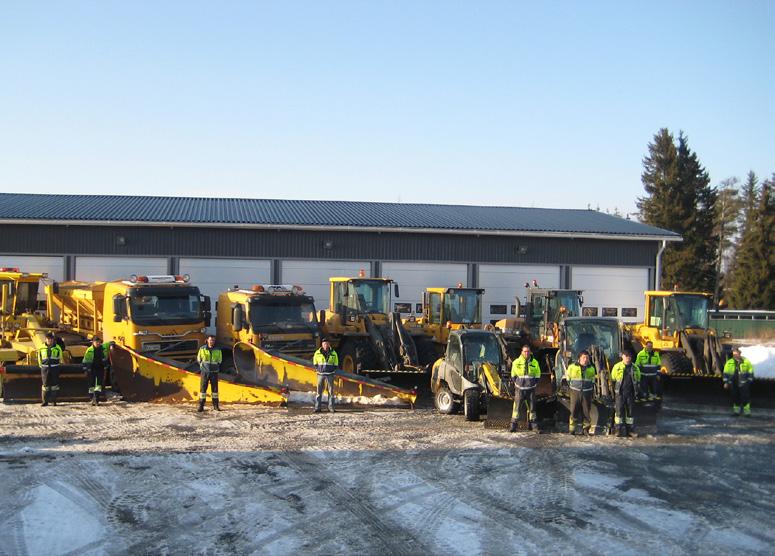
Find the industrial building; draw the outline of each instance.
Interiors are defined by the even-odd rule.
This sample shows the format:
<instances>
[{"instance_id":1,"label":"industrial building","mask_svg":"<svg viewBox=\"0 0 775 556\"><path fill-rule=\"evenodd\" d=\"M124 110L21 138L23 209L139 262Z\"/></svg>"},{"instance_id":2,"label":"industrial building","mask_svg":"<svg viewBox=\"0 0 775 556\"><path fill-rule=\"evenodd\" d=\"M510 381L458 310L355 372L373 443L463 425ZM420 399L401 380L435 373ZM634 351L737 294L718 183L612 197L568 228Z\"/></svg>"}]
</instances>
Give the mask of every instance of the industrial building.
<instances>
[{"instance_id":1,"label":"industrial building","mask_svg":"<svg viewBox=\"0 0 775 556\"><path fill-rule=\"evenodd\" d=\"M515 297L524 297L524 282L535 280L543 287L584 289L585 313L618 317L629 323L643 316L643 291L654 287L660 249L668 242L682 240L676 233L591 210L332 201L84 195L57 195L1 193L0 202L0 265L49 274L54 280L114 280L134 274L189 274L193 283L214 300L226 287L268 283L299 284L315 297L318 309L327 308L329 276L357 276L362 269L367 276L390 277L400 284L400 297L393 300L404 314L418 314L424 287L462 284L485 289L483 316L486 322L514 313Z\"/></svg>"}]
</instances>

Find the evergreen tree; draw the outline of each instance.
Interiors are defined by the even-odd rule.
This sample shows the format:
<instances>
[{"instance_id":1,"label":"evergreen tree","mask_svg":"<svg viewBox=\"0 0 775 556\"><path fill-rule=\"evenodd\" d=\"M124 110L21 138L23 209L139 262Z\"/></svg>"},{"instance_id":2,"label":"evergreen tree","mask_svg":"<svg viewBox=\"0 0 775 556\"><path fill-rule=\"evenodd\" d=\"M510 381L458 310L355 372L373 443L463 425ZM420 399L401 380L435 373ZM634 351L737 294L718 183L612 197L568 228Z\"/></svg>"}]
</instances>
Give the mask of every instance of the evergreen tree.
<instances>
[{"instance_id":1,"label":"evergreen tree","mask_svg":"<svg viewBox=\"0 0 775 556\"><path fill-rule=\"evenodd\" d=\"M743 189L743 197L747 207L753 205L747 212L739 244L736 252L734 269L729 297L730 307L741 309L762 309L775 310L775 196L772 191L775 186L775 173L772 178L764 182L758 192L754 180L749 179Z\"/></svg>"},{"instance_id":2,"label":"evergreen tree","mask_svg":"<svg viewBox=\"0 0 775 556\"><path fill-rule=\"evenodd\" d=\"M732 262L738 229L738 221L742 207L742 203L737 185L739 181L735 176L722 181L717 189L718 193L715 215L715 232L719 242L716 268L717 282L715 291L716 299L720 299L721 290L726 284Z\"/></svg>"},{"instance_id":3,"label":"evergreen tree","mask_svg":"<svg viewBox=\"0 0 775 556\"><path fill-rule=\"evenodd\" d=\"M707 172L702 166L695 152L689 148L687 138L683 133L679 134L677 146L673 135L664 127L654 137L653 142L649 144L649 155L643 159L644 168L642 180L647 196L639 198L637 205L644 223L671 230L682 235L683 242L670 244L663 254L662 288L670 288L677 284L683 290L712 291L715 285L718 236L714 230L717 193L709 184L710 180Z\"/></svg>"}]
</instances>

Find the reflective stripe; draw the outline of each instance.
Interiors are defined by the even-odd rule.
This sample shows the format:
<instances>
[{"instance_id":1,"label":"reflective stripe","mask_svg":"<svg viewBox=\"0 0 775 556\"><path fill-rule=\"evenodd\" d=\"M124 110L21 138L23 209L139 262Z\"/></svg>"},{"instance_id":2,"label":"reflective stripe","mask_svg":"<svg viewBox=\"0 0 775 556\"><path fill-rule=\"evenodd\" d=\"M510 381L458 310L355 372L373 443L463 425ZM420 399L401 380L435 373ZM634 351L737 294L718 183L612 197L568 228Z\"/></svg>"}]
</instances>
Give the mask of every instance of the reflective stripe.
<instances>
[{"instance_id":1,"label":"reflective stripe","mask_svg":"<svg viewBox=\"0 0 775 556\"><path fill-rule=\"evenodd\" d=\"M211 397L214 399L218 399L219 397L218 392L215 392L211 394Z\"/></svg>"},{"instance_id":2,"label":"reflective stripe","mask_svg":"<svg viewBox=\"0 0 775 556\"><path fill-rule=\"evenodd\" d=\"M60 389L59 385L53 385L52 387L51 385L51 390L54 391L58 391Z\"/></svg>"},{"instance_id":3,"label":"reflective stripe","mask_svg":"<svg viewBox=\"0 0 775 556\"><path fill-rule=\"evenodd\" d=\"M201 394L200 392L200 396L199 399L202 400L206 399L206 393L202 392Z\"/></svg>"},{"instance_id":4,"label":"reflective stripe","mask_svg":"<svg viewBox=\"0 0 775 556\"><path fill-rule=\"evenodd\" d=\"M529 386L525 387L518 385L517 384L517 388L520 390L531 390L535 389L536 386Z\"/></svg>"},{"instance_id":5,"label":"reflective stripe","mask_svg":"<svg viewBox=\"0 0 775 556\"><path fill-rule=\"evenodd\" d=\"M42 386L42 391L44 392L46 392L50 391L50 388L46 386Z\"/></svg>"}]
</instances>

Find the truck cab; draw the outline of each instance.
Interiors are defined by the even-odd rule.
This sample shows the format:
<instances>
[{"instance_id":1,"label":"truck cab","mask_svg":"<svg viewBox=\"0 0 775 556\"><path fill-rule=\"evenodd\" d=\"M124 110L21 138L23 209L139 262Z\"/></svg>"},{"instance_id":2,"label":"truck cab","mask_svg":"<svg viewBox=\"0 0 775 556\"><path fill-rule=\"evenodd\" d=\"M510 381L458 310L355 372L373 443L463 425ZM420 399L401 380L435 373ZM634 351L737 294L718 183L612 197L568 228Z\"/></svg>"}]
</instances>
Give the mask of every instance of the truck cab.
<instances>
[{"instance_id":1,"label":"truck cab","mask_svg":"<svg viewBox=\"0 0 775 556\"><path fill-rule=\"evenodd\" d=\"M217 338L220 343L230 346L238 342L245 342L265 350L276 351L306 359L310 359L320 344L320 332L313 298L305 294L301 287L289 285L263 285L257 284L248 289L235 288L219 295L216 322Z\"/></svg>"}]
</instances>

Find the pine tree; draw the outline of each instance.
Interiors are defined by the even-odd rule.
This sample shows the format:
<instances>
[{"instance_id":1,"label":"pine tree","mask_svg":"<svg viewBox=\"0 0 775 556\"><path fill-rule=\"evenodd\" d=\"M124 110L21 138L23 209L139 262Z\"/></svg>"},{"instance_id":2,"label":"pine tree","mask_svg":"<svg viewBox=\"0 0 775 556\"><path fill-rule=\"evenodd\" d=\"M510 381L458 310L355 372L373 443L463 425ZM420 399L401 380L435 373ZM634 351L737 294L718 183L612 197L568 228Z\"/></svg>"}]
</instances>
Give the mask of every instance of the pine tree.
<instances>
[{"instance_id":1,"label":"pine tree","mask_svg":"<svg viewBox=\"0 0 775 556\"><path fill-rule=\"evenodd\" d=\"M715 297L719 301L721 290L726 284L732 262L738 227L738 222L742 207L742 203L739 193L738 185L739 181L736 177L724 179L717 189L718 193L715 215L715 232L719 242L716 269L716 282Z\"/></svg>"},{"instance_id":2,"label":"pine tree","mask_svg":"<svg viewBox=\"0 0 775 556\"><path fill-rule=\"evenodd\" d=\"M702 166L696 153L689 148L687 137L681 132L676 146L675 137L664 127L654 137L653 142L649 144L649 154L643 161L644 168L642 180L647 196L639 198L637 205L644 223L671 230L682 235L683 242L670 244L662 256L663 267L662 286L669 288L676 285L685 290L711 291L715 286L718 237L714 230L717 193L709 184L710 180L707 172Z\"/></svg>"},{"instance_id":3,"label":"pine tree","mask_svg":"<svg viewBox=\"0 0 775 556\"><path fill-rule=\"evenodd\" d=\"M752 191L754 202L745 219L745 224L735 258L735 265L729 299L731 307L741 309L762 309L775 310L775 195L772 191L775 187L775 173L770 180L764 181L757 193L754 180L748 180L747 187L753 181L753 188L744 187L744 199L750 203Z\"/></svg>"}]
</instances>

